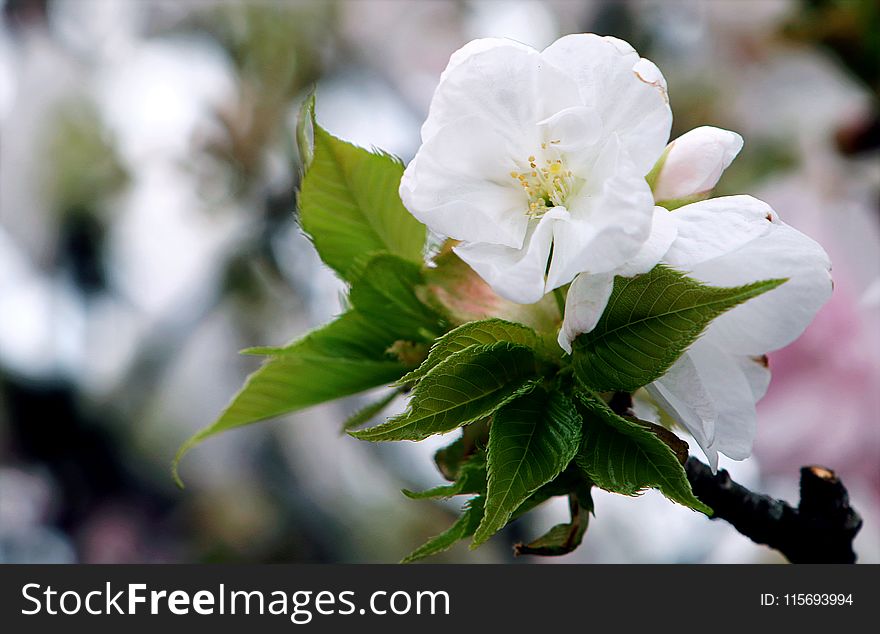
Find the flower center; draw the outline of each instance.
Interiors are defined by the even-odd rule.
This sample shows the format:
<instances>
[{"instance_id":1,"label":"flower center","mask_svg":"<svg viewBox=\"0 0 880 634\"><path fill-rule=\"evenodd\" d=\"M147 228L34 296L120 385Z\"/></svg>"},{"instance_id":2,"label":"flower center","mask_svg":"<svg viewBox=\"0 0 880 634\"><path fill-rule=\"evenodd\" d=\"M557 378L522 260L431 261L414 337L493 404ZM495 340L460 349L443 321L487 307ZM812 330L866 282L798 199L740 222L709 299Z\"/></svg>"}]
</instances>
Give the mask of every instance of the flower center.
<instances>
[{"instance_id":1,"label":"flower center","mask_svg":"<svg viewBox=\"0 0 880 634\"><path fill-rule=\"evenodd\" d=\"M529 169L524 171L511 171L510 176L517 181L522 188L528 199L528 208L525 214L530 218L540 218L552 207L563 206L567 197L571 193L574 182L574 178L571 171L567 169L561 155L552 147L548 147L548 143L542 143L542 156L544 163L540 164L535 155L528 156ZM549 142L550 146L559 144L558 139Z\"/></svg>"}]
</instances>

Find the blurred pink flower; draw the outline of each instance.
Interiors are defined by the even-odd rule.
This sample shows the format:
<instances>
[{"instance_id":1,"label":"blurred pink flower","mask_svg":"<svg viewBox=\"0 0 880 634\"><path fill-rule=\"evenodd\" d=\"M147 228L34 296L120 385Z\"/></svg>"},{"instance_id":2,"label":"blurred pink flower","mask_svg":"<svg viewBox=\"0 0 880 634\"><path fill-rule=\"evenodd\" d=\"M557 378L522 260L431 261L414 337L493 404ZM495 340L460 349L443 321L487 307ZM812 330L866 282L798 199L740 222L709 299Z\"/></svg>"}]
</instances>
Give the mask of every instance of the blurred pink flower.
<instances>
[{"instance_id":1,"label":"blurred pink flower","mask_svg":"<svg viewBox=\"0 0 880 634\"><path fill-rule=\"evenodd\" d=\"M830 301L819 313L811 325L795 343L769 356L774 377L767 394L758 407L760 421L756 449L766 473L789 473L802 464L819 463L834 469L844 477L866 479L876 495L880 496L880 396L877 390L880 385L880 330L876 316L868 314L859 306L859 298L845 272L836 267L834 292Z\"/></svg>"},{"instance_id":2,"label":"blurred pink flower","mask_svg":"<svg viewBox=\"0 0 880 634\"><path fill-rule=\"evenodd\" d=\"M760 423L755 448L765 474L791 476L801 465L817 463L836 470L851 488L869 488L880 504L880 332L880 308L861 302L878 249L876 220L862 196L851 191L822 191L822 185L809 174L775 183L761 194L779 209L787 209L794 225L808 232L825 246L833 261L835 287L832 296L800 338L789 346L770 355L773 378L767 394L758 407ZM822 172L827 175L835 172L833 164L824 163Z\"/></svg>"}]
</instances>

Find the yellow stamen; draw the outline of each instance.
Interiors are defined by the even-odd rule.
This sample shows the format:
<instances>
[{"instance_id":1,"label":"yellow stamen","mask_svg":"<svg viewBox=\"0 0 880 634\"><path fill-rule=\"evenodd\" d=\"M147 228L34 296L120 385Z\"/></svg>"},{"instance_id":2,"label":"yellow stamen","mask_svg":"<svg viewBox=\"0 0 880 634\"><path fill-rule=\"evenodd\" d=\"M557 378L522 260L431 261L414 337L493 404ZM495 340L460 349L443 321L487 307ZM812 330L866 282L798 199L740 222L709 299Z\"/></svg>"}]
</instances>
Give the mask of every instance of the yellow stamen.
<instances>
[{"instance_id":1,"label":"yellow stamen","mask_svg":"<svg viewBox=\"0 0 880 634\"><path fill-rule=\"evenodd\" d=\"M538 168L538 158L533 155L528 156L529 171L511 171L509 176L519 181L528 200L528 207L525 214L531 218L540 218L552 207L564 205L566 199L571 193L574 183L572 172L566 169L558 152L554 147L550 158L541 157L545 166ZM541 146L543 150L547 150L548 143L544 141ZM559 144L560 140L550 140L549 144Z\"/></svg>"}]
</instances>

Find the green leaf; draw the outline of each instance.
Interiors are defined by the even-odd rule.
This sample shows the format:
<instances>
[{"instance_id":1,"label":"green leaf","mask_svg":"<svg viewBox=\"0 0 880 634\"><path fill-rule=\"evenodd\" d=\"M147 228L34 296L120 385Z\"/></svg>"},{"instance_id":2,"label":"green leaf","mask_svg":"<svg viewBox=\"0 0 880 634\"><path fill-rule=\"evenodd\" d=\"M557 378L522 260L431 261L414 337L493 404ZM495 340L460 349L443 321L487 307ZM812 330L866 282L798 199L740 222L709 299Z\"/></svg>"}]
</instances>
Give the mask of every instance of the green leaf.
<instances>
[{"instance_id":1,"label":"green leaf","mask_svg":"<svg viewBox=\"0 0 880 634\"><path fill-rule=\"evenodd\" d=\"M182 457L193 447L202 441L218 433L393 382L406 371L405 366L385 355L385 350L397 339L395 334L353 312L348 312L322 328L283 348L267 349L273 353L259 369L250 375L242 388L214 423L198 432L184 443L177 452L172 469L178 484L177 467Z\"/></svg>"},{"instance_id":2,"label":"green leaf","mask_svg":"<svg viewBox=\"0 0 880 634\"><path fill-rule=\"evenodd\" d=\"M376 427L350 433L356 438L373 441L410 440L421 440L431 435L444 433L490 415L508 401L533 388L536 370L535 358L531 350L523 346L506 342L498 342L493 344L468 348L452 355L433 368L415 388L407 411Z\"/></svg>"},{"instance_id":3,"label":"green leaf","mask_svg":"<svg viewBox=\"0 0 880 634\"><path fill-rule=\"evenodd\" d=\"M474 537L473 548L482 543L507 524L513 514L531 494L558 476L568 465L577 452L580 443L582 423L580 416L571 401L559 392L548 393L542 390L537 390L510 402L497 412L490 428L488 450L488 484L484 518Z\"/></svg>"},{"instance_id":4,"label":"green leaf","mask_svg":"<svg viewBox=\"0 0 880 634\"><path fill-rule=\"evenodd\" d=\"M416 297L415 288L421 281L420 266L391 255L380 255L369 260L369 264L352 286L351 299L354 309L290 345L278 348L250 348L246 353L270 355L263 367L253 373L217 421L194 436L181 448L175 463L194 445L214 434L390 383L406 372L406 367L386 352L402 340L415 338L432 339L432 331L445 328L439 316ZM366 421L383 408L378 406L372 414L368 408L346 424L353 427Z\"/></svg>"},{"instance_id":5,"label":"green leaf","mask_svg":"<svg viewBox=\"0 0 880 634\"><path fill-rule=\"evenodd\" d=\"M315 118L314 114L315 102L315 95L312 91L304 100L299 110L296 129L296 143L303 171L307 171L311 164L314 154L314 130Z\"/></svg>"},{"instance_id":6,"label":"green leaf","mask_svg":"<svg viewBox=\"0 0 880 634\"><path fill-rule=\"evenodd\" d=\"M674 452L650 427L622 417L613 412L597 395L579 391L577 396L583 405L584 423L583 440L575 462L598 487L608 491L633 496L648 488L658 488L667 498L708 515L713 511L694 496L684 468Z\"/></svg>"},{"instance_id":7,"label":"green leaf","mask_svg":"<svg viewBox=\"0 0 880 634\"><path fill-rule=\"evenodd\" d=\"M552 498L574 493L581 496L585 500L590 500L589 489L592 484L580 468L572 462L566 470L555 479L539 488L512 514L510 521L512 522Z\"/></svg>"},{"instance_id":8,"label":"green leaf","mask_svg":"<svg viewBox=\"0 0 880 634\"><path fill-rule=\"evenodd\" d=\"M741 303L781 285L785 279L768 280L733 288L709 287L665 266L657 266L651 272L632 278L616 278L609 302L595 329L578 337L574 342L573 361L576 376L585 385L600 391L620 390L630 392L650 383L664 374L714 318Z\"/></svg>"},{"instance_id":9,"label":"green leaf","mask_svg":"<svg viewBox=\"0 0 880 634\"><path fill-rule=\"evenodd\" d=\"M461 466L476 452L484 452L488 442L488 436L491 419L491 415L466 425L462 429L462 433L454 442L438 450L434 456L434 462L444 478L450 481L454 481L458 479Z\"/></svg>"},{"instance_id":10,"label":"green leaf","mask_svg":"<svg viewBox=\"0 0 880 634\"><path fill-rule=\"evenodd\" d=\"M451 355L472 346L489 344L501 341L507 341L525 346L529 348L535 348L538 343L538 338L534 330L523 325L499 319L490 319L481 321L470 322L456 328L436 340L424 362L415 370L409 373L399 380L400 385L410 383L422 378L439 363Z\"/></svg>"},{"instance_id":11,"label":"green leaf","mask_svg":"<svg viewBox=\"0 0 880 634\"><path fill-rule=\"evenodd\" d=\"M211 434L228 429L301 409L388 383L401 373L401 366L393 361L380 361L294 354L285 354L270 359L256 372L249 377L242 389L211 429Z\"/></svg>"},{"instance_id":12,"label":"green leaf","mask_svg":"<svg viewBox=\"0 0 880 634\"><path fill-rule=\"evenodd\" d=\"M439 486L420 492L415 492L404 489L403 494L412 499L446 498L463 494L485 493L487 480L486 452L481 451L474 454L460 466L457 478L453 484Z\"/></svg>"},{"instance_id":13,"label":"green leaf","mask_svg":"<svg viewBox=\"0 0 880 634\"><path fill-rule=\"evenodd\" d=\"M401 394L400 390L392 390L386 395L366 405L347 418L343 424L341 430L343 433L356 428L370 421L385 409L395 398Z\"/></svg>"},{"instance_id":14,"label":"green leaf","mask_svg":"<svg viewBox=\"0 0 880 634\"><path fill-rule=\"evenodd\" d=\"M404 558L400 563L410 563L447 550L452 547L455 543L472 535L477 528L483 515L483 498L479 496L468 501L463 513L455 523L446 531L434 537Z\"/></svg>"},{"instance_id":15,"label":"green leaf","mask_svg":"<svg viewBox=\"0 0 880 634\"><path fill-rule=\"evenodd\" d=\"M563 524L559 524L551 528L547 533L528 544L515 544L514 549L515 555L561 556L572 552L581 544L589 523L589 517L593 504L581 505L575 496L570 496L570 504L571 522Z\"/></svg>"},{"instance_id":16,"label":"green leaf","mask_svg":"<svg viewBox=\"0 0 880 634\"><path fill-rule=\"evenodd\" d=\"M352 305L367 320L382 324L383 328L395 333L400 340L432 342L446 328L440 316L420 301L415 290L423 281L420 266L392 255L383 254L371 258L365 266L362 274L353 282L349 298Z\"/></svg>"},{"instance_id":17,"label":"green leaf","mask_svg":"<svg viewBox=\"0 0 880 634\"><path fill-rule=\"evenodd\" d=\"M387 252L418 263L422 262L426 228L406 210L397 192L404 167L399 160L385 153L368 151L334 137L312 120L314 135L313 157L303 180L299 197L299 217L302 228L311 238L323 261L345 279L351 281L350 273L369 256L376 253Z\"/></svg>"},{"instance_id":18,"label":"green leaf","mask_svg":"<svg viewBox=\"0 0 880 634\"><path fill-rule=\"evenodd\" d=\"M467 457L467 446L463 435L450 444L438 450L434 456L434 461L438 469L445 478L450 481L456 480L462 464Z\"/></svg>"},{"instance_id":19,"label":"green leaf","mask_svg":"<svg viewBox=\"0 0 880 634\"><path fill-rule=\"evenodd\" d=\"M588 525L589 513L585 511L581 511L578 516L578 521L556 525L542 536L527 544L515 544L514 549L515 555L559 556L571 553L581 544Z\"/></svg>"},{"instance_id":20,"label":"green leaf","mask_svg":"<svg viewBox=\"0 0 880 634\"><path fill-rule=\"evenodd\" d=\"M302 355L365 359L391 361L395 358L386 352L399 338L398 334L388 328L386 323L367 319L357 312L351 310L340 315L333 321L284 346L274 347L258 347L245 349L242 353L254 355L269 356Z\"/></svg>"},{"instance_id":21,"label":"green leaf","mask_svg":"<svg viewBox=\"0 0 880 634\"><path fill-rule=\"evenodd\" d=\"M511 521L525 514L552 497L563 495L574 495L580 504L580 510L592 511L592 501L589 489L590 484L580 470L573 466L553 481L542 486L517 508L512 516ZM404 563L429 556L447 549L457 541L474 534L483 517L485 496L481 495L470 500L464 514L452 528L415 551L405 559ZM438 455L438 464L444 464L452 456L460 454L464 444L461 438L439 452ZM483 488L478 492L485 493L485 453L479 463L483 468ZM443 458L439 458L440 452L443 452ZM454 460L456 467L458 462Z\"/></svg>"}]
</instances>

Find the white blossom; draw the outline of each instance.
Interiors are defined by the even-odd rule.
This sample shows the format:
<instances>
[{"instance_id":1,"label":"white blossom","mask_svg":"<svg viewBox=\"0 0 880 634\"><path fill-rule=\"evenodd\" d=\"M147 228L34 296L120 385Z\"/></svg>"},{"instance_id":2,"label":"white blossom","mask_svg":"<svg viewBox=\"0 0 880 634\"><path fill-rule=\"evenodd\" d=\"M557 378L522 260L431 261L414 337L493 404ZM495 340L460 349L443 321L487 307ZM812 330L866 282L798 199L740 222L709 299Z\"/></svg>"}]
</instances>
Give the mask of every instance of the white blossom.
<instances>
[{"instance_id":1,"label":"white blossom","mask_svg":"<svg viewBox=\"0 0 880 634\"><path fill-rule=\"evenodd\" d=\"M676 201L679 205L698 200L708 195L742 147L742 138L736 133L718 128L703 126L690 131L670 143L652 170L654 179L653 194L656 202ZM674 224L670 222L666 208L658 206L654 208L654 219L651 233L636 255L616 268L602 272L586 270L575 277L568 295L563 324L558 337L559 344L566 352L571 353L571 343L578 334L592 330L601 315L610 296L615 276L631 277L648 271L657 264L669 248L676 235Z\"/></svg>"},{"instance_id":2,"label":"white blossom","mask_svg":"<svg viewBox=\"0 0 880 634\"><path fill-rule=\"evenodd\" d=\"M653 198L645 177L665 149L671 124L665 82L659 70L620 39L579 33L561 38L542 51L505 39L477 39L453 54L441 78L422 129L422 145L406 169L400 187L401 198L410 212L435 232L461 241L455 250L499 295L519 303L531 303L585 271L602 274L622 266L638 252L652 230Z\"/></svg>"},{"instance_id":3,"label":"white blossom","mask_svg":"<svg viewBox=\"0 0 880 634\"><path fill-rule=\"evenodd\" d=\"M770 378L766 354L789 344L800 335L831 294L830 260L824 250L811 239L783 222L767 204L749 196L730 196L693 203L671 212L658 209L655 230L668 245L661 261L710 286L731 287L768 279L788 278L784 284L734 308L714 320L700 338L677 361L664 376L646 387L648 392L665 412L688 430L706 454L714 470L720 452L737 461L749 457L756 429L755 403L765 394ZM586 300L583 293L605 293L596 289L598 283L587 276L584 281L579 277L570 288L560 343L570 343L576 335L591 330L604 309L604 301Z\"/></svg>"}]
</instances>

